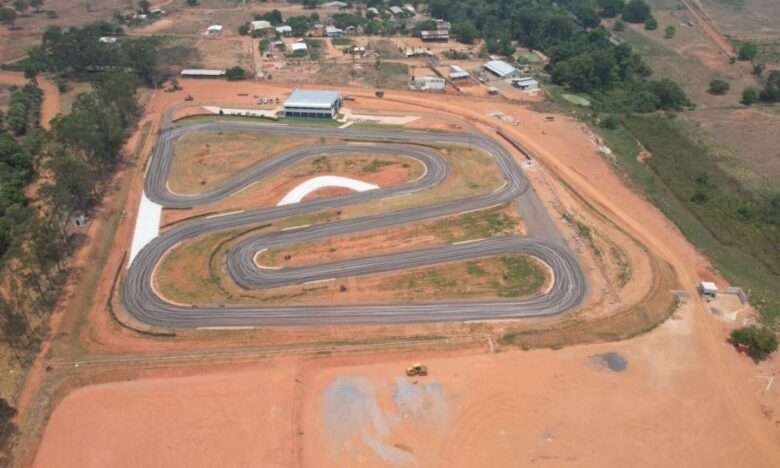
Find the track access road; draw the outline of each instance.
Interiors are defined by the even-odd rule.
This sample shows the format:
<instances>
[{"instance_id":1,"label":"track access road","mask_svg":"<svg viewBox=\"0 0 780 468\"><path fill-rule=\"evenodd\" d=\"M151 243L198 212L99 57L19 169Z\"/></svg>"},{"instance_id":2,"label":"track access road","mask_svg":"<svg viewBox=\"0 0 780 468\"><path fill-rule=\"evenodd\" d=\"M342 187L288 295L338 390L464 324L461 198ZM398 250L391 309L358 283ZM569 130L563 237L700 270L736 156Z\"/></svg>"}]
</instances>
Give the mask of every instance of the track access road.
<instances>
[{"instance_id":1,"label":"track access road","mask_svg":"<svg viewBox=\"0 0 780 468\"><path fill-rule=\"evenodd\" d=\"M426 169L422 178L403 185L288 205L194 219L175 226L152 241L138 253L129 268L122 291L123 302L131 316L145 323L171 328L390 323L508 319L559 314L578 305L587 292L586 281L578 262L563 242L559 232L512 157L501 145L483 134L295 127L235 122L197 124L163 131L151 159L145 182L146 195L153 201L172 208L194 207L228 197L292 164L315 157L356 152L381 155L403 155L419 161ZM524 299L398 304L271 306L260 305L202 304L181 305L167 302L152 288L152 278L157 265L166 252L180 243L208 233L270 223L287 217L323 211L366 201L413 194L435 187L447 177L447 163L429 145L433 143L473 145L493 156L506 181L502 187L489 194L375 215L247 236L227 253L227 271L238 285L248 289L260 289L434 265L442 263L515 253L534 256L549 266L554 276L552 288L538 296ZM513 201L517 203L531 237L506 236L459 244L294 268L264 269L255 263L256 254L263 249L395 226L489 207ZM201 131L234 132L332 138L355 142L312 146L292 150L257 165L210 191L195 195L174 194L166 187L176 141L188 133Z\"/></svg>"}]
</instances>

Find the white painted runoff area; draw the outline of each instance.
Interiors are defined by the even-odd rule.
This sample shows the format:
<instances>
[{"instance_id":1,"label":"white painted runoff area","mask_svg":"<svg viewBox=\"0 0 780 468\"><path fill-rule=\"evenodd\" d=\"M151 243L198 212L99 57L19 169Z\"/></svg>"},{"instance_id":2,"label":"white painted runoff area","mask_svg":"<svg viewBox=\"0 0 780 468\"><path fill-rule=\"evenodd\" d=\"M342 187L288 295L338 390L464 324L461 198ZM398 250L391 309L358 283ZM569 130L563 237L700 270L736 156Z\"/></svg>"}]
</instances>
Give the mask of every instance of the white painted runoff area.
<instances>
[{"instance_id":1,"label":"white painted runoff area","mask_svg":"<svg viewBox=\"0 0 780 468\"><path fill-rule=\"evenodd\" d=\"M159 229L162 210L162 206L149 200L144 192L141 197L132 241L130 254L128 263L128 267L141 249L159 235Z\"/></svg>"},{"instance_id":2,"label":"white painted runoff area","mask_svg":"<svg viewBox=\"0 0 780 468\"><path fill-rule=\"evenodd\" d=\"M308 180L300 184L284 196L276 205L279 206L298 203L302 200L309 194L319 189L329 187L347 188L360 192L371 190L378 189L378 185L372 184L357 180L338 176L319 176Z\"/></svg>"}]
</instances>

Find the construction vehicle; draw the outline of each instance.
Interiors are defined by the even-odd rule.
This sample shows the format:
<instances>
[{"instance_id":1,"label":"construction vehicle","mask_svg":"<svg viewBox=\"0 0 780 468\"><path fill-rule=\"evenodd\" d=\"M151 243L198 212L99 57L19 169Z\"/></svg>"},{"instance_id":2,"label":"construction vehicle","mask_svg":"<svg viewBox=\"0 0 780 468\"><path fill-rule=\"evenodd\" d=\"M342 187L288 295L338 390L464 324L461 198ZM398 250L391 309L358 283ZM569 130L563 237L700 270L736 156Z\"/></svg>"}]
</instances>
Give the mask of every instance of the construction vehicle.
<instances>
[{"instance_id":1,"label":"construction vehicle","mask_svg":"<svg viewBox=\"0 0 780 468\"><path fill-rule=\"evenodd\" d=\"M428 372L427 366L425 366L420 363L416 363L406 369L406 375L410 377L419 376L427 376Z\"/></svg>"}]
</instances>

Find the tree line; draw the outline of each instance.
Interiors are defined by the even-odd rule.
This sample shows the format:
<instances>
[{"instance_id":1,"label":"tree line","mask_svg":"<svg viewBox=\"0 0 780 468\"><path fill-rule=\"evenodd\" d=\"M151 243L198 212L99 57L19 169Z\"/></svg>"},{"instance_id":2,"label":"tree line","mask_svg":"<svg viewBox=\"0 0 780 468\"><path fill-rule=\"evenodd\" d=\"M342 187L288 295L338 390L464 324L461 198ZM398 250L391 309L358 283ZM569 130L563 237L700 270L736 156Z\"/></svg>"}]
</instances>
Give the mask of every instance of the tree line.
<instances>
[{"instance_id":1,"label":"tree line","mask_svg":"<svg viewBox=\"0 0 780 468\"><path fill-rule=\"evenodd\" d=\"M0 122L0 337L21 367L29 366L46 332L47 319L59 298L69 270L70 258L83 235L74 220L87 218L100 200L121 156L121 149L142 112L136 96L138 86L155 83L155 70L144 71L142 66L157 63L153 43L144 41L142 45L131 45L132 39L117 52L113 62L86 52L93 60L71 54L62 58L58 52L66 43L87 45L104 32L103 24L65 30L50 28L41 43L30 52L34 67L25 67L31 82L13 92L7 117ZM51 72L56 78L77 76L89 79L93 89L77 97L69 114L56 116L48 131L40 127L40 110L42 94L34 78L41 71ZM0 452L11 437L13 408L0 399Z\"/></svg>"},{"instance_id":2,"label":"tree line","mask_svg":"<svg viewBox=\"0 0 780 468\"><path fill-rule=\"evenodd\" d=\"M578 92L588 93L593 96L597 110L612 112L653 112L659 110L680 110L691 103L676 81L651 79L652 71L630 45L618 43L601 23L603 18L620 16L627 22L643 22L652 17L650 7L642 0L632 0L626 3L621 0L499 0L487 2L479 0L428 0L431 16L450 20L455 38L467 42L477 37L484 38L489 52L510 55L514 54L513 41L525 47L542 51L551 59L546 68L553 82Z\"/></svg>"}]
</instances>

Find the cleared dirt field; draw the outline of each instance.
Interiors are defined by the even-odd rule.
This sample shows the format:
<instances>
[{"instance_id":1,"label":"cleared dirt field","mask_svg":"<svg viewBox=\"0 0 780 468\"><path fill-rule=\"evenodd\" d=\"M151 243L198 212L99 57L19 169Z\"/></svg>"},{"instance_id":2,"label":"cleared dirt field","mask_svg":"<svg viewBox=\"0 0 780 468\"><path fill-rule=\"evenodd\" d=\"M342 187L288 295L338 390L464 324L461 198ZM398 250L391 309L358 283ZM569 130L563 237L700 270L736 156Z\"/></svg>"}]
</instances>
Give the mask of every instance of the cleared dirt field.
<instances>
[{"instance_id":1,"label":"cleared dirt field","mask_svg":"<svg viewBox=\"0 0 780 468\"><path fill-rule=\"evenodd\" d=\"M228 133L204 131L190 133L177 141L175 149L175 154L169 178L169 185L172 190L179 193L200 193L211 189L252 166L288 150L313 144L319 140L315 138L303 138L295 140L272 134L266 135L256 135L248 133Z\"/></svg>"},{"instance_id":2,"label":"cleared dirt field","mask_svg":"<svg viewBox=\"0 0 780 468\"><path fill-rule=\"evenodd\" d=\"M780 27L776 21L780 16L780 3L774 0L698 0L706 12L721 31L725 34L737 39L776 40L780 39Z\"/></svg>"},{"instance_id":3,"label":"cleared dirt field","mask_svg":"<svg viewBox=\"0 0 780 468\"><path fill-rule=\"evenodd\" d=\"M383 356L370 355L272 359L256 364L211 369L200 367L165 376L170 370L150 371L140 379L85 387L70 394L55 408L34 462L37 467L226 466L303 467L386 466L396 464L427 467L604 466L773 467L780 461L780 447L773 411L780 402L780 387L767 388L766 367L733 367L742 358L711 340L712 329L702 326L691 307L683 307L672 320L645 336L620 343L580 346L557 350L486 352L398 352ZM410 380L403 376L404 368L418 360L429 366L429 377Z\"/></svg>"}]
</instances>

